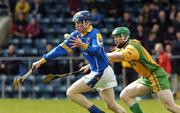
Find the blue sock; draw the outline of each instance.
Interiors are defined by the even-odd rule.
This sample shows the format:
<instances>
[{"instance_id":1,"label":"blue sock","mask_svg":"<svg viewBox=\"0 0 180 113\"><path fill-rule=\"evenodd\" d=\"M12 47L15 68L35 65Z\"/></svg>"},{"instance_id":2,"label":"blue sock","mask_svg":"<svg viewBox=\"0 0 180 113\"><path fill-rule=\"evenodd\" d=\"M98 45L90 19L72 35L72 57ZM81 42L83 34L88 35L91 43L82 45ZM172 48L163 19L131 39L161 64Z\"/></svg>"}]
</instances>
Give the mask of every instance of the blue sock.
<instances>
[{"instance_id":1,"label":"blue sock","mask_svg":"<svg viewBox=\"0 0 180 113\"><path fill-rule=\"evenodd\" d=\"M94 105L93 105L88 109L90 113L105 113L102 111Z\"/></svg>"}]
</instances>

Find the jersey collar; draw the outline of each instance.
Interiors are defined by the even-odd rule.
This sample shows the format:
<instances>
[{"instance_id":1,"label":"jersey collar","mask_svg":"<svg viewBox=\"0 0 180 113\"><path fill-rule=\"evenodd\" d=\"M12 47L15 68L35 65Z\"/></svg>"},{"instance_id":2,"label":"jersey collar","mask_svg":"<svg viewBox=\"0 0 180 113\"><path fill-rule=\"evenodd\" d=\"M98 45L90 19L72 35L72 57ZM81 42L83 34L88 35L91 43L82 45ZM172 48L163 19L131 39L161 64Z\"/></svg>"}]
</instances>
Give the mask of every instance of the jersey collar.
<instances>
[{"instance_id":1,"label":"jersey collar","mask_svg":"<svg viewBox=\"0 0 180 113\"><path fill-rule=\"evenodd\" d=\"M85 36L87 33L92 31L93 27L92 25L89 25L87 29L88 30L86 30L80 34L82 35L80 36Z\"/></svg>"}]
</instances>

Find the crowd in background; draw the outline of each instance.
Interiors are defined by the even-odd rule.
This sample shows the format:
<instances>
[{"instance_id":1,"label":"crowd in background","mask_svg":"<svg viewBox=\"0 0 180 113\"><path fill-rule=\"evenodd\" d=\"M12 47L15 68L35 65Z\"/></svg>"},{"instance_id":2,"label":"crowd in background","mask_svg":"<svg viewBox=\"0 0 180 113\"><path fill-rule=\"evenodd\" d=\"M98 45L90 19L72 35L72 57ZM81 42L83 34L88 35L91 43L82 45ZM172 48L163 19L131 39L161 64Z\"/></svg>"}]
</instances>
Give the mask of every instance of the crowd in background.
<instances>
[{"instance_id":1,"label":"crowd in background","mask_svg":"<svg viewBox=\"0 0 180 113\"><path fill-rule=\"evenodd\" d=\"M157 42L158 43L162 44L163 52L166 52L170 60L171 65L170 66L172 70L169 72L171 73L180 75L180 59L170 59L175 55L180 55L180 2L177 0L147 0L149 1L141 0L9 0L10 14L13 18L13 23L11 31L11 36L9 40L18 39L22 42L26 39L30 39L33 43L28 46L32 47L36 47L35 40L42 39L49 40L45 37L49 36L44 29L44 24L41 23L44 18L58 18L62 17L64 22L70 21L70 24L61 23L59 30L64 30L64 28L70 26L71 30L75 26L71 22L72 15L77 11L86 9L92 11L92 19L94 26L101 29L104 37L105 46L113 49L113 41L111 37L111 33L112 29L118 26L126 26L130 28L131 32L131 39L138 39L147 50L157 59L158 63L162 63L158 58L160 54L154 49ZM22 65L24 64L16 61L0 61L0 74L17 74L22 71L16 71L20 69L18 65ZM6 52L1 52L1 56L11 57L20 56L22 55L16 54L16 50L23 47L28 45L22 43L18 44L14 43L12 44L8 44L1 48L8 48ZM42 68L40 72L52 73L59 73L58 65L62 65L68 69L68 64L64 63L57 64L59 63L53 61L46 65ZM40 48L43 52L34 56L41 56L46 52L50 51L56 44L50 42L43 45L38 43L38 47L40 46L45 48ZM83 61L79 61L74 63L76 65L75 69L79 69L78 65L84 65ZM50 40L59 35L50 34ZM73 54L76 56L80 56L78 50ZM116 73L120 73L119 68L115 70ZM48 72L47 67L51 67ZM9 64L14 64L12 65L9 68ZM61 69L60 73L64 73ZM55 25L57 27L57 31L59 26Z\"/></svg>"}]
</instances>

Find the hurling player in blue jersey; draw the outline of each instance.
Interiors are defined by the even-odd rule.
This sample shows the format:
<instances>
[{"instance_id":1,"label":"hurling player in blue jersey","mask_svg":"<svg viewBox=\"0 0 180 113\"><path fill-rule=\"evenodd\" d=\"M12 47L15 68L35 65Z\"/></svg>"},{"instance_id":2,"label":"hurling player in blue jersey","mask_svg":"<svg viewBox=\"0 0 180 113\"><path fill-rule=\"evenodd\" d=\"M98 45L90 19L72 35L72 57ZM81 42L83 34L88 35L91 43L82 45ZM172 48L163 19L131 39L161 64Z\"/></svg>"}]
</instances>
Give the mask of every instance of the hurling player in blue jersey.
<instances>
[{"instance_id":1,"label":"hurling player in blue jersey","mask_svg":"<svg viewBox=\"0 0 180 113\"><path fill-rule=\"evenodd\" d=\"M82 10L84 11L77 12L73 17L73 21L75 25L76 30L70 34L68 39L64 40L61 44L56 47L51 51L43 56L43 58L38 61L33 63L32 67L38 68L42 64L56 57L71 53L74 48L80 48L82 53L84 57L88 62L90 67L91 73L83 77L75 82L69 87L67 91L67 95L71 100L85 108L89 110L90 113L105 113L88 100L82 93L87 92L93 90L93 88L97 89L103 101L106 103L107 107L115 113L125 113L125 111L115 100L115 96L113 87L117 86L117 82L113 71L109 63L108 57L104 51L103 44L103 39L101 34L97 29L93 28L92 24L91 23L91 13L86 10ZM83 70L82 67L81 70Z\"/></svg>"}]
</instances>

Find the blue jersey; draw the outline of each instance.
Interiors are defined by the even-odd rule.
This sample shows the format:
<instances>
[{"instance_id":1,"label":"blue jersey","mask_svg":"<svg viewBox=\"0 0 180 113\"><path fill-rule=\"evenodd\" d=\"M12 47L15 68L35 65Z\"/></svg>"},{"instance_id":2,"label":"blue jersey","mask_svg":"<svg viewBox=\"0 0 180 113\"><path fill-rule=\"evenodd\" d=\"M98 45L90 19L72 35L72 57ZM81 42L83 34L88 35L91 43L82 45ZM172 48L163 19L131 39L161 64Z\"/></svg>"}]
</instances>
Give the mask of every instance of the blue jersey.
<instances>
[{"instance_id":1,"label":"blue jersey","mask_svg":"<svg viewBox=\"0 0 180 113\"><path fill-rule=\"evenodd\" d=\"M88 45L87 49L83 50L82 48L81 51L85 59L89 62L91 71L100 72L101 72L109 65L109 61L107 56L104 50L103 45L103 40L102 36L99 31L91 26L90 25L87 31L89 31L85 34L83 34L79 32L76 30L70 34L70 39L67 39L62 43L56 47L51 51L43 56L46 60L49 60L59 56L62 56L66 54L71 53L72 49L72 45L70 45L71 41L70 42L71 37L79 37L82 41L84 43Z\"/></svg>"}]
</instances>

